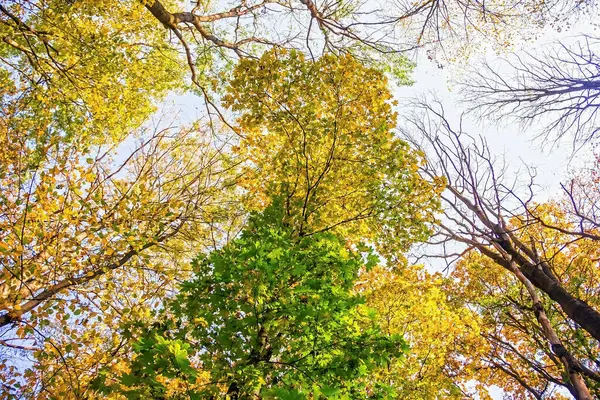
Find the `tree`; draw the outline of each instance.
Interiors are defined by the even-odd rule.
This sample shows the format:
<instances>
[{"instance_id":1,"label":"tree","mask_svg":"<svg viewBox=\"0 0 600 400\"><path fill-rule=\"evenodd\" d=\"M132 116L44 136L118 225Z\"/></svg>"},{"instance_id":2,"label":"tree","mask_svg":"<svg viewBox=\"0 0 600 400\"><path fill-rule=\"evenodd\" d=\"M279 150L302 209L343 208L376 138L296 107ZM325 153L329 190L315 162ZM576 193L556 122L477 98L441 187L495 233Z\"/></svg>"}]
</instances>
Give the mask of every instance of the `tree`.
<instances>
[{"instance_id":1,"label":"tree","mask_svg":"<svg viewBox=\"0 0 600 400\"><path fill-rule=\"evenodd\" d=\"M174 261L185 257L196 242L208 247L212 224L223 218L224 200L224 174L219 173L219 159L197 130L179 131L166 129L146 137L141 144L125 161L117 164L109 158L114 148L89 147L85 138L74 138L65 144L57 136L43 149L28 146L28 142L12 142L10 147L1 149L2 158L12 161L0 167L0 184L5 189L0 197L0 265L0 290L2 294L0 303L3 353L0 359L0 372L7 383L31 366L23 378L27 384L23 389L4 387L16 396L24 390L36 397L47 396L84 395L89 376L81 372L112 361L108 355L122 346L116 327L130 315L143 315L145 307L160 298L177 283L173 280L186 275ZM21 363L14 363L16 352L26 350L25 357L34 359ZM114 347L105 353L101 346Z\"/></svg>"},{"instance_id":2,"label":"tree","mask_svg":"<svg viewBox=\"0 0 600 400\"><path fill-rule=\"evenodd\" d=\"M191 398L204 398L226 396L233 398L274 398L341 397L377 398L393 389L371 379L369 371L401 355L406 348L400 335L383 335L373 318L364 314L363 297L351 291L361 269L368 268L374 261L370 254L366 266L362 254L347 250L344 241L329 233L301 236L285 223L281 199L277 200L261 214L253 214L241 236L221 249L197 258L193 264L195 278L182 284L181 291L167 306L155 327L147 332L136 347L137 357L131 362L131 372L122 377L119 383L125 386L125 393L129 398L161 397L179 381L184 381L184 393ZM199 368L211 374L208 382L199 379Z\"/></svg>"},{"instance_id":3,"label":"tree","mask_svg":"<svg viewBox=\"0 0 600 400\"><path fill-rule=\"evenodd\" d=\"M121 139L144 122L156 108L155 100L160 101L168 91L182 86L184 68L178 65L176 52L165 43L163 34L154 29L153 19L141 10L123 2L101 1L16 1L0 6L0 78L4 116L12 119L14 114L37 119L46 118L51 120L53 130L45 135L56 135L66 138L87 136L90 144ZM16 130L10 134L24 138L28 131Z\"/></svg>"},{"instance_id":4,"label":"tree","mask_svg":"<svg viewBox=\"0 0 600 400\"><path fill-rule=\"evenodd\" d=\"M444 220L436 238L458 240L472 247L470 256L478 255L504 268L526 296L518 305L536 310L522 315L536 332L517 331L514 337L545 343L543 355L557 366L547 374L581 398L594 389L591 344L599 336L597 304L581 287L593 294L593 274L584 275L589 259L578 264L587 284L579 285L574 275L555 273L566 259L549 255L540 245L548 236L526 227L534 225L576 240L588 251L595 236L593 205L572 202L572 217L580 217L580 225L548 217L527 206L524 213L509 213L500 186L493 186L490 200L481 201L478 172L458 139L451 148L429 136L441 159L442 171L431 172L423 154L395 136L396 117L385 76L371 67L378 67L406 85L412 65L402 52L451 37L470 38L476 30L492 40L505 39L528 20L536 26L567 3L435 1L378 5L374 3L293 1L240 2L224 12L208 2L198 2L190 12L183 5L157 1L23 0L0 6L0 90L3 108L0 124L0 185L7 188L0 196L0 346L0 372L7 397L56 398L101 398L107 389L133 397L203 395L297 397L301 394L359 397L424 396L439 386L446 396L459 396L463 383L479 374L467 364L499 343L475 334L488 315L461 307L477 304L450 297L436 280L406 267L403 253L432 232L445 175L451 195L443 198L456 211L445 216L459 226L458 234ZM214 113L238 136L235 143L218 144L219 125L210 119L204 128L166 130L146 141L122 163L110 159L171 90L189 88L184 71L188 67L195 90L203 95L211 119ZM397 362L405 343L396 335L406 329L414 343L413 366ZM417 313L423 328L419 332L406 316L391 307L396 300ZM371 245L387 264L370 275L363 271L373 263L365 251ZM217 228L236 226L247 219L246 231L236 240ZM195 261L196 275L191 281L188 257L208 248L215 251ZM390 318L387 322L362 304L363 297ZM411 280L419 282L413 296L403 293ZM519 382L518 365L502 371ZM475 159L490 167L486 152L475 152ZM476 316L478 325L462 323L460 316ZM359 275L370 281L353 288ZM230 115L215 101L222 100ZM148 308L163 310L154 316ZM573 254L560 250L569 261Z\"/></svg>"},{"instance_id":5,"label":"tree","mask_svg":"<svg viewBox=\"0 0 600 400\"><path fill-rule=\"evenodd\" d=\"M418 175L417 168L423 161L420 154L410 149L407 143L395 137L392 130L396 123L396 116L391 107L392 100L385 77L374 69L364 67L351 57L324 56L315 61L307 60L301 53L276 50L266 53L260 60L243 60L235 70L223 102L239 113L236 129L240 136L239 144L233 149L245 163L240 165L243 176L240 183L254 202L249 208L262 208L274 197L283 196L288 222L303 236L331 230L354 243L367 242L376 246L379 253L385 256L398 256L417 240L427 238L437 204L437 194L441 189L441 182L428 183Z\"/></svg>"},{"instance_id":6,"label":"tree","mask_svg":"<svg viewBox=\"0 0 600 400\"><path fill-rule=\"evenodd\" d=\"M103 386L132 385L131 396L164 392L166 386L184 388L187 381L191 390L232 391L249 390L259 383L268 387L283 368L300 385L312 384L302 371L314 369L319 356L302 358L297 372L291 362L312 348L303 338L296 344L293 335L277 329L288 329L303 337L307 324L297 333L291 317L289 324L283 315L293 315L293 307L327 308L337 304L342 307L319 316L319 323L329 324L328 318L351 309L339 303L344 297L324 298L322 305L311 303L310 297L297 303L295 282L305 291L304 283L326 288L328 276L313 277L312 273L343 273L344 265L334 266L315 254L310 267L288 270L297 262L285 257L304 257L302 248L341 234L349 255L365 241L402 259L398 251L427 235L436 205L435 194L439 188L428 184L417 176L419 156L391 134L394 121L384 77L372 69L365 68L349 57L341 59L327 56L313 62L294 52L271 51L258 60L244 60L235 70L224 102L239 114L236 131L240 137L234 148L242 192L237 192L249 209L267 210L268 218L275 209L278 217L264 226L252 219L243 237L210 256L206 262L197 261L198 279L188 285L159 320L166 320L164 327L146 334L140 348L140 363L119 382L106 371ZM204 359L181 376L162 352L179 351L189 354L193 347L200 351L189 360ZM264 296L259 305L261 316L265 313L264 332L256 324L257 310L247 310L257 296ZM318 337L318 341L344 337L341 328L324 325L324 338ZM340 374L318 370L308 376L323 373L324 385L343 385L340 381L329 381ZM294 353L274 366L270 358L289 350ZM353 361L346 372L361 368L360 376L371 367L365 355L366 369ZM373 322L363 318L359 333L371 332ZM276 315L270 315L270 304L277 305L283 301L286 313L276 308ZM262 338L263 333L277 349L267 351ZM371 381L362 383L370 392L380 389ZM274 225L283 224L286 240L282 242L274 240L284 234ZM370 232L385 226L385 239ZM387 351L376 343L367 341L374 346L367 352ZM231 376L223 362L241 370ZM239 343L231 343L233 332L240 332ZM357 90L358 79L371 90ZM161 371L151 370L150 365L160 365ZM184 343L191 335L196 337L193 343ZM348 345L342 341L329 348ZM186 327L176 322L191 321ZM343 296L335 289L331 296ZM274 256L277 262L267 263ZM261 344L250 348L249 343ZM354 346L352 352L361 354ZM175 322L168 319L175 314ZM223 382L221 386L209 382Z\"/></svg>"},{"instance_id":7,"label":"tree","mask_svg":"<svg viewBox=\"0 0 600 400\"><path fill-rule=\"evenodd\" d=\"M436 205L435 194L440 185L430 185L416 175L420 159L403 141L395 138L390 130L395 122L383 76L374 70L362 67L352 58L339 59L327 56L313 62L294 52L271 51L258 60L244 60L235 70L224 102L240 114L235 128L241 138L233 149L239 158L240 184L249 209L266 210L264 215L251 218L242 237L204 259L196 260L197 279L185 285L181 293L158 319L165 323L145 334L138 347L140 363L132 365L132 371L119 380L106 378L100 386L117 388L121 383L132 387L131 396L166 393L166 387L179 387L194 393L237 393L241 397L275 388L274 396L291 396L289 390L319 391L321 386L331 386L322 393L348 392L372 395L382 388L364 375L373 368L377 351L387 355L387 349L368 337L378 325L375 321L352 311L360 297L349 293L360 265L341 263L336 254L351 254L365 242L378 245L381 253L403 259L399 252L427 235ZM170 363L176 349L191 360L202 359L192 367L186 362ZM344 332L352 318L358 318L349 332L360 336L347 339ZM346 360L345 368L327 363L339 361L338 356ZM359 337L363 339L364 355L356 346ZM359 91L357 81L367 85ZM291 378L279 381L281 373ZM184 370L177 373L177 364Z\"/></svg>"},{"instance_id":8,"label":"tree","mask_svg":"<svg viewBox=\"0 0 600 400\"><path fill-rule=\"evenodd\" d=\"M565 376L562 362L547 344L547 339L536 320L531 299L526 289L514 275L480 253L471 252L458 263L451 275L455 278L447 293L479 312L481 319L481 334L486 343L481 346L481 357L473 362L473 369L478 372L473 379L500 387L517 398L532 396L537 399L550 398L561 398L569 392L574 394L574 388ZM589 390L594 396L598 396L597 367L595 362L598 350L596 341L571 322L549 298L542 296L541 301L547 317L559 338L588 371L585 377ZM590 303L596 305L594 294L596 278L590 268L593 252L578 248L564 254L560 252L553 260L553 266L562 277L570 276L569 289L580 291ZM547 243L552 241L546 236Z\"/></svg>"},{"instance_id":9,"label":"tree","mask_svg":"<svg viewBox=\"0 0 600 400\"><path fill-rule=\"evenodd\" d=\"M474 381L487 382L476 373L477 360L484 352L485 342L480 335L480 315L464 305L463 301L456 298L456 292L449 289L451 280L444 278L440 273L428 274L422 266L400 266L391 269L388 264L387 268L377 267L361 276L356 290L366 297L367 305L377 311L377 318L384 332L389 335L396 334L402 335L411 347L404 357L371 373L378 379L394 387L397 398L412 399L458 399L471 398L476 393L481 399L486 398L486 387L481 383L475 388L469 387Z\"/></svg>"},{"instance_id":10,"label":"tree","mask_svg":"<svg viewBox=\"0 0 600 400\"><path fill-rule=\"evenodd\" d=\"M0 93L2 105L0 124L0 184L3 189L0 199L0 298L0 374L6 396L42 398L49 397L83 396L98 367L113 364L112 356L127 348L115 328L131 314L142 315L144 308L174 288L177 278L188 273L175 268L175 260L189 257L190 247L213 245L220 240L214 226L225 219L227 196L218 148L202 128L162 129L136 136L167 92L184 85L185 66L178 63L176 52L165 42L163 33L154 29L154 19L143 10L112 2L22 2L0 5ZM129 155L121 148L139 139L142 143Z\"/></svg>"},{"instance_id":11,"label":"tree","mask_svg":"<svg viewBox=\"0 0 600 400\"><path fill-rule=\"evenodd\" d=\"M440 107L421 105L428 112L411 119L411 124L424 138L431 147L434 157L423 171L424 175L435 176L442 174L447 180L447 192L441 196L446 206L445 219L439 223L439 230L433 237L432 243L446 246L452 241L464 244L466 249L445 252L445 258L460 257L470 252L478 252L511 273L525 288L530 298L533 314L556 358L561 360L576 398L586 399L591 398L584 378L596 379L597 373L582 366L558 335L548 316L541 299L540 293L552 300L569 320L596 340L599 340L600 315L591 299L579 292L571 277L557 274L560 269L553 262L555 253L547 253L544 242L538 243L527 229L531 222L530 213L531 198L518 198L517 182L507 182L504 169L496 167L485 142L478 143L462 131L462 127L455 131L446 119ZM568 237L558 248L569 245L574 239ZM530 180L527 187L533 196L533 184Z\"/></svg>"},{"instance_id":12,"label":"tree","mask_svg":"<svg viewBox=\"0 0 600 400\"><path fill-rule=\"evenodd\" d=\"M133 319L149 319L145 306L157 307L189 270L185 257L200 247L220 248L227 241L212 237L220 222L236 221L235 207L228 202L238 200L245 208L241 214L267 207L271 197L283 197L287 223L297 236L308 237L327 232L343 234L350 245L368 242L390 257L403 258L399 252L429 234L439 188L420 178L417 171L421 158L404 142L393 137L391 129L395 122L384 77L373 69L363 68L354 59L327 57L312 62L295 53L273 52L258 60L243 62L235 71L226 100L240 115L235 156L224 154L230 144L214 149L217 139L196 130L171 135L170 129L147 143L120 167L107 163L112 150L86 144L86 137L65 139L55 135L45 153L24 143L13 149L21 158L37 162L5 169L6 185L17 194L6 199L7 231L6 265L4 286L7 294L6 312L1 315L3 323L17 329L15 334L33 348L35 368L27 376L30 397L90 394L90 384L99 370L114 374L123 372L117 356L131 353L130 338L116 327ZM20 265L20 228L25 226L23 262L28 268L11 267ZM303 85L293 89L285 81L298 72ZM267 110L270 101L281 101L282 108ZM370 90L356 90L358 81L368 83ZM14 365L5 364L7 374L14 374ZM282 78L274 85L273 77L277 72ZM128 292L119 292L119 287L131 287ZM5 159L19 160L17 156L7 155ZM36 238L42 232L51 237ZM47 123L28 119L27 123Z\"/></svg>"},{"instance_id":13,"label":"tree","mask_svg":"<svg viewBox=\"0 0 600 400\"><path fill-rule=\"evenodd\" d=\"M597 109L600 105L600 77L598 70L600 59L597 54L599 38L588 36L581 36L576 43L569 45L558 43L539 54L516 55L501 61L498 65L485 63L469 72L468 82L463 83L464 101L472 105L471 110L477 112L481 118L496 120L515 120L529 128L538 123L542 124L541 136L548 140L557 140L566 135L572 136L573 145L582 145L592 141L597 137L598 131ZM505 74L508 69L510 75Z\"/></svg>"}]
</instances>

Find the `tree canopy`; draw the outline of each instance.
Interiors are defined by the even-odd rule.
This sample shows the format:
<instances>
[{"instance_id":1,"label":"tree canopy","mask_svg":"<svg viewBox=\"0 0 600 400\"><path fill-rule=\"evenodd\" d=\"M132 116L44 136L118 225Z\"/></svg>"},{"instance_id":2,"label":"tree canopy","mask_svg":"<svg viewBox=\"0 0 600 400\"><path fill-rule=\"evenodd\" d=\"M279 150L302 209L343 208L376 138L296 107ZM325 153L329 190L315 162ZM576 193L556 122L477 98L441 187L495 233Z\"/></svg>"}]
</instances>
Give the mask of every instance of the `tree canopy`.
<instances>
[{"instance_id":1,"label":"tree canopy","mask_svg":"<svg viewBox=\"0 0 600 400\"><path fill-rule=\"evenodd\" d=\"M233 398L305 398L309 396L378 398L394 389L371 378L370 371L400 356L407 347L401 335L384 335L372 313L364 307L362 295L351 292L360 271L371 266L374 256L367 253L367 264L361 254L347 250L343 242L333 234L321 233L309 236L298 236L283 220L281 201L277 201L262 213L253 215L241 235L222 249L193 260L194 278L181 284L181 292L166 306L158 326L146 332L135 348L138 355L132 363L131 371L121 377L121 384L132 388L124 392L131 397L157 397L181 387L191 398L206 398L217 395L227 395Z\"/></svg>"},{"instance_id":2,"label":"tree canopy","mask_svg":"<svg viewBox=\"0 0 600 400\"><path fill-rule=\"evenodd\" d=\"M598 39L588 34L525 53L518 47L597 11L595 2L428 0L418 2L289 0L197 2L146 0L15 0L0 7L0 399L499 399L591 399L600 397L599 161L597 151ZM536 144L569 139L576 150L595 154L582 168L571 168L553 193L541 190L531 159L514 177L484 129L515 120ZM457 93L466 114L454 120L434 95L418 100L397 98L396 89L427 77L413 72L427 58L440 68L466 68ZM470 62L476 54L487 54L483 63ZM489 50L499 53L501 61L491 60ZM465 122L474 115L480 126ZM184 101L184 111L170 104Z\"/></svg>"}]
</instances>

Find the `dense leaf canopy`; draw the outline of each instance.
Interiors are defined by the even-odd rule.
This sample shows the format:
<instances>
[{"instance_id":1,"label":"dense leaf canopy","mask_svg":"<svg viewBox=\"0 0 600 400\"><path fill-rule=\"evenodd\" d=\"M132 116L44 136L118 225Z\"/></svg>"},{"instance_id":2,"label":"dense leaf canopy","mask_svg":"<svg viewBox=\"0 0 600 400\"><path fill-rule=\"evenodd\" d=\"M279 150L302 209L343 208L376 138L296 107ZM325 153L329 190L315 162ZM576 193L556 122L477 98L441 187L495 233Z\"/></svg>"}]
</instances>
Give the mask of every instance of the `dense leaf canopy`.
<instances>
[{"instance_id":1,"label":"dense leaf canopy","mask_svg":"<svg viewBox=\"0 0 600 400\"><path fill-rule=\"evenodd\" d=\"M221 393L234 397L303 398L314 396L364 398L379 398L393 389L373 380L370 371L400 356L407 347L401 335L383 335L374 314L363 306L364 298L351 291L362 269L370 267L362 261L365 256L370 264L377 258L371 254L366 256L347 250L342 241L329 233L301 236L294 235L292 229L282 222L283 214L280 201L260 215L253 215L241 236L222 249L196 259L193 263L195 278L182 284L180 294L169 303L159 325L145 334L136 348L139 355L132 364L131 372L122 377L121 383L142 389L126 391L129 396L159 396L187 380L190 386L185 389L195 397L204 398ZM210 371L210 378L204 378L200 371Z\"/></svg>"}]
</instances>

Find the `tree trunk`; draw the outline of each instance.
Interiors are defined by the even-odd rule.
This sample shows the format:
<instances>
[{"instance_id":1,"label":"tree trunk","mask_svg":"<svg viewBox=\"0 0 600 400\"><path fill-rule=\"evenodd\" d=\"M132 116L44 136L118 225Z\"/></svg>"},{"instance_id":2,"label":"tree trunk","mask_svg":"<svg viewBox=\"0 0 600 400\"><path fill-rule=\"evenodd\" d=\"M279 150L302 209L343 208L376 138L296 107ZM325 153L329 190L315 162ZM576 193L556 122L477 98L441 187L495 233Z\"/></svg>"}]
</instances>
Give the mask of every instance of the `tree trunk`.
<instances>
[{"instance_id":1,"label":"tree trunk","mask_svg":"<svg viewBox=\"0 0 600 400\"><path fill-rule=\"evenodd\" d=\"M526 288L533 302L533 307L536 318L540 324L543 332L550 344L553 353L562 361L570 381L574 389L574 394L577 400L592 400L592 397L588 389L584 380L578 372L577 362L574 358L563 345L558 337L545 313L543 306L537 294L534 286L515 264L511 262L510 268L513 272Z\"/></svg>"}]
</instances>

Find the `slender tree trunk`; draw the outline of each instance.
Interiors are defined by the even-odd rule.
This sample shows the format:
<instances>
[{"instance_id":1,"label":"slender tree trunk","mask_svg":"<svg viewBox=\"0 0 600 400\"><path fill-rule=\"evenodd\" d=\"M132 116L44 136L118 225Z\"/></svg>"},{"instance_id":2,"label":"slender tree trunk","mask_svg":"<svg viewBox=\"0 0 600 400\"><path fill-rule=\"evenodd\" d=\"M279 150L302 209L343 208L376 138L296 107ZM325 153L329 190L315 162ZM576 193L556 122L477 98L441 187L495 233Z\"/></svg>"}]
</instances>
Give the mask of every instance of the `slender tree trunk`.
<instances>
[{"instance_id":1,"label":"slender tree trunk","mask_svg":"<svg viewBox=\"0 0 600 400\"><path fill-rule=\"evenodd\" d=\"M585 302L575 297L562 287L562 285L549 277L537 266L529 264L522 265L521 270L527 279L560 305L563 310L571 319L577 323L593 337L600 342L600 313Z\"/></svg>"},{"instance_id":2,"label":"slender tree trunk","mask_svg":"<svg viewBox=\"0 0 600 400\"><path fill-rule=\"evenodd\" d=\"M554 301L558 303L567 316L579 325L593 337L600 342L600 313L588 304L569 293L554 277L550 276L544 272L541 266L532 262L513 247L512 243L508 239L496 242L503 251L512 257L512 261L518 266L520 271L527 279L532 284L538 289L545 293ZM484 254L500 265L512 272L512 267L504 257L484 246L477 248Z\"/></svg>"},{"instance_id":3,"label":"slender tree trunk","mask_svg":"<svg viewBox=\"0 0 600 400\"><path fill-rule=\"evenodd\" d=\"M513 262L510 262L511 270L523 284L527 290L533 302L533 307L536 318L540 324L543 332L546 338L550 343L552 351L562 362L572 385L574 389L576 400L592 400L592 397L588 389L584 380L578 371L577 362L564 346L561 342L548 319L542 304L534 286L530 281Z\"/></svg>"},{"instance_id":4,"label":"slender tree trunk","mask_svg":"<svg viewBox=\"0 0 600 400\"><path fill-rule=\"evenodd\" d=\"M593 337L600 342L600 313L588 304L574 296L566 290L538 257L536 251L522 242L503 226L490 220L484 209L467 198L456 188L449 185L448 189L471 211L476 215L478 219L496 234L498 238L491 243L498 247L504 252L510 256L512 261L516 263L522 273L533 285L546 294L553 300L559 304L568 317L577 323ZM492 251L485 245L475 245L481 252L511 272L511 265L499 254ZM548 273L543 271L548 269Z\"/></svg>"},{"instance_id":5,"label":"slender tree trunk","mask_svg":"<svg viewBox=\"0 0 600 400\"><path fill-rule=\"evenodd\" d=\"M247 361L244 363L247 365L255 365L262 361L269 361L272 354L268 336L265 328L261 325L257 332L256 345L252 350L248 357ZM228 388L227 394L232 400L236 400L240 398L240 389L237 381L233 381ZM242 394L243 399L244 398L260 399L260 394L261 386L259 385L252 393L251 395L246 395Z\"/></svg>"}]
</instances>

